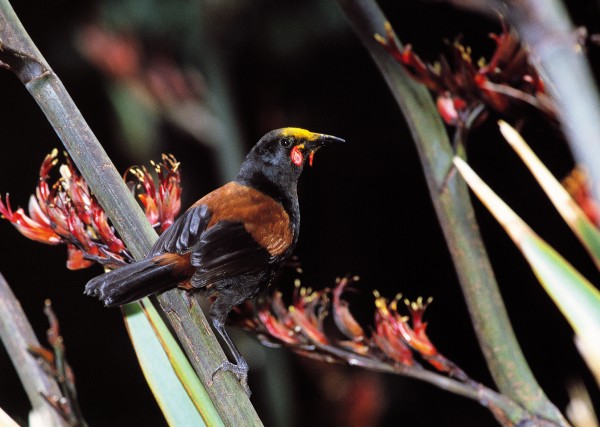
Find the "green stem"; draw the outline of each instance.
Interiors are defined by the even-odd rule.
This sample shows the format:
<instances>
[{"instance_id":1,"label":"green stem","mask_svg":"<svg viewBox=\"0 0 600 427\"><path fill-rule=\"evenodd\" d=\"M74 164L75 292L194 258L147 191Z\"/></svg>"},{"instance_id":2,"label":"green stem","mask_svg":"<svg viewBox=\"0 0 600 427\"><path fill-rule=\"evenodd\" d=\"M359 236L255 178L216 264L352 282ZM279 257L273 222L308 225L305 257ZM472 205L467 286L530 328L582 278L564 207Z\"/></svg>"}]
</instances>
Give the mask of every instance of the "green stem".
<instances>
[{"instance_id":1,"label":"green stem","mask_svg":"<svg viewBox=\"0 0 600 427\"><path fill-rule=\"evenodd\" d=\"M316 344L321 349L336 356L341 360L348 360L352 365L359 366L374 371L405 376L429 383L439 388L476 401L490 410L499 423L506 426L525 425L549 426L554 424L530 414L523 408L506 396L498 393L482 384L466 378L460 381L447 375L425 369L418 365L405 365L384 363L378 360L356 354L333 346Z\"/></svg>"},{"instance_id":2,"label":"green stem","mask_svg":"<svg viewBox=\"0 0 600 427\"><path fill-rule=\"evenodd\" d=\"M338 0L351 25L374 59L404 115L415 141L434 206L451 254L479 342L494 380L502 393L519 403L532 413L561 425L566 424L561 414L547 398L530 371L510 324L486 251L481 239L466 185L452 170L452 148L445 129L430 95L426 88L409 77L402 68L379 44L374 38L374 34L385 35L385 17L377 5L371 0Z\"/></svg>"},{"instance_id":3,"label":"green stem","mask_svg":"<svg viewBox=\"0 0 600 427\"><path fill-rule=\"evenodd\" d=\"M0 61L8 65L22 82L41 108L118 232L136 259L141 259L146 255L156 238L156 234L103 148L89 127L58 77L51 69L23 27L7 0L0 0L0 39L3 49L0 53ZM212 373L226 358L201 310L191 307L180 290L172 290L159 296L161 304L169 307L168 318L175 321L171 323L196 372L205 386L219 414L226 425L262 425L248 397L232 373L219 374L212 382Z\"/></svg>"}]
</instances>

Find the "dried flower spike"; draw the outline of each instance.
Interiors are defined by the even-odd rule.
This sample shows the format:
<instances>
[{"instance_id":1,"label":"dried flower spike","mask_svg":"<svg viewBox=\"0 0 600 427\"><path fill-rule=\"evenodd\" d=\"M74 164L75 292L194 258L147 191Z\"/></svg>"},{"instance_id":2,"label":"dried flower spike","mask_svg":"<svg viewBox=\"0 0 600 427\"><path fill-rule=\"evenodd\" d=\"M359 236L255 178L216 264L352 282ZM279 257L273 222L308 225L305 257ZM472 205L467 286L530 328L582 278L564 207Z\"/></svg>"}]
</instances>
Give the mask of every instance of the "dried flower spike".
<instances>
[{"instance_id":1,"label":"dried flower spike","mask_svg":"<svg viewBox=\"0 0 600 427\"><path fill-rule=\"evenodd\" d=\"M54 378L59 385L62 395L60 396L50 396L43 394L43 396L50 406L72 426L81 427L88 426L83 417L77 398L77 393L75 385L75 378L72 370L66 359L66 352L57 317L52 308L50 300L46 300L44 310L50 324L47 334L47 338L52 350L47 349L43 347L30 347L29 352L35 357L46 373Z\"/></svg>"}]
</instances>

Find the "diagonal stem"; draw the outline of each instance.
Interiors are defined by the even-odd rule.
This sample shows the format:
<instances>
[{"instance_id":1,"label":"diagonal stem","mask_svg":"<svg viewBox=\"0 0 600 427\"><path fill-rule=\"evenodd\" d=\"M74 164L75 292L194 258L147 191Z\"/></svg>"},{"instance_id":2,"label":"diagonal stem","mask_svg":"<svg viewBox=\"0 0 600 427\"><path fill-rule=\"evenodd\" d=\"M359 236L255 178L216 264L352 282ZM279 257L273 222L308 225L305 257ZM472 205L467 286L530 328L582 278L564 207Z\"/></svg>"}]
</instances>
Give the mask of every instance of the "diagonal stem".
<instances>
[{"instance_id":1,"label":"diagonal stem","mask_svg":"<svg viewBox=\"0 0 600 427\"><path fill-rule=\"evenodd\" d=\"M47 63L23 27L8 0L0 0L0 61L0 65L8 66L18 77L36 101L57 133L75 163L127 246L137 260L146 255L157 236L111 161L82 116L63 84ZM160 295L161 305L168 307L167 316L195 370L202 381L223 421L228 425L263 425L247 396L234 375L219 375L212 382L212 373L226 358L200 309L190 305L179 290L173 290Z\"/></svg>"},{"instance_id":2,"label":"diagonal stem","mask_svg":"<svg viewBox=\"0 0 600 427\"><path fill-rule=\"evenodd\" d=\"M408 366L410 365L391 364L357 354L334 346L314 343L320 350L330 353L336 357L351 364L375 371L391 374L401 375L419 380L433 385L439 388L476 401L489 409L501 425L511 426L516 425L526 425L530 423L540 426L551 426L555 424L530 414L522 407L507 397L489 388L466 377L462 381L439 373L425 369L418 365Z\"/></svg>"}]
</instances>

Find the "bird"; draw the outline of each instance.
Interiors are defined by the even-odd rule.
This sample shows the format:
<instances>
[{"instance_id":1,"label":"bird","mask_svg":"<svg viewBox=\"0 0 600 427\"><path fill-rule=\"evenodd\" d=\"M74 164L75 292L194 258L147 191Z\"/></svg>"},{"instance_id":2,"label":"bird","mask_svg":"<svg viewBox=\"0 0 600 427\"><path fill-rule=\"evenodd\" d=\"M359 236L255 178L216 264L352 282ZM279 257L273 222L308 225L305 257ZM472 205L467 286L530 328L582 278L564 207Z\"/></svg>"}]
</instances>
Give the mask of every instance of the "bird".
<instances>
[{"instance_id":1,"label":"bird","mask_svg":"<svg viewBox=\"0 0 600 427\"><path fill-rule=\"evenodd\" d=\"M346 142L340 138L295 127L286 127L268 132L254 145L245 158L236 177L231 181L205 195L193 204L162 233L145 258L112 270L93 278L86 284L84 294L99 298L106 307L120 306L177 287L192 292L199 291L211 301L208 311L211 324L228 348L235 363L226 360L213 371L213 379L218 371L231 371L238 379L249 396L248 365L225 329L226 318L234 307L255 297L268 287L286 261L290 258L298 241L300 226L300 212L298 194L298 182L306 162L311 165L316 151L326 145Z\"/></svg>"}]
</instances>

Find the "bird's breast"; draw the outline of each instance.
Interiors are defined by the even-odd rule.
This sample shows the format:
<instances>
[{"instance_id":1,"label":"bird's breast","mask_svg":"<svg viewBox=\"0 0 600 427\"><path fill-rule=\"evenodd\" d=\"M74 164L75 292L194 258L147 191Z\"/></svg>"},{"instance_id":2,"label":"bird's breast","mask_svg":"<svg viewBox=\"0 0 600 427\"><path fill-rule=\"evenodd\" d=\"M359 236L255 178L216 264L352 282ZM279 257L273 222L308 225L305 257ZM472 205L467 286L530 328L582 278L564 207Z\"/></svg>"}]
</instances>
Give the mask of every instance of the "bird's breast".
<instances>
[{"instance_id":1,"label":"bird's breast","mask_svg":"<svg viewBox=\"0 0 600 427\"><path fill-rule=\"evenodd\" d=\"M235 182L231 182L201 198L195 205L207 204L211 212L211 217L208 228L221 221L242 222L246 230L259 245L267 250L272 257L280 256L288 250L294 241L294 230L298 228L291 224L290 217L282 205L271 197L251 187L245 186Z\"/></svg>"}]
</instances>

